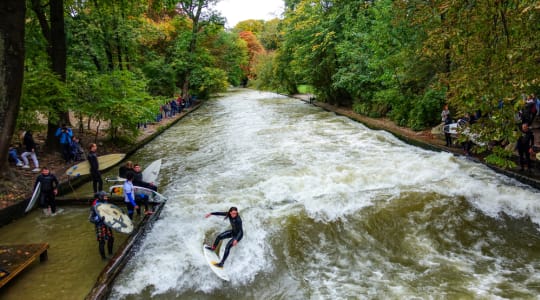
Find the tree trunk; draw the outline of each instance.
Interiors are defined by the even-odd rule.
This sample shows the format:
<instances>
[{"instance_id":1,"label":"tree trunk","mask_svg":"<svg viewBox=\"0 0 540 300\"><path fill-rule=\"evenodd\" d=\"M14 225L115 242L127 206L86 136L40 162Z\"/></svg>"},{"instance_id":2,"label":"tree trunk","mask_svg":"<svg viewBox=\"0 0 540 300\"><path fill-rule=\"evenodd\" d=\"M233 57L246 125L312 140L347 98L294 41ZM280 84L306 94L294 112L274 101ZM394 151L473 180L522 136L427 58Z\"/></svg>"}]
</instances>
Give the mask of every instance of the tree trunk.
<instances>
[{"instance_id":1,"label":"tree trunk","mask_svg":"<svg viewBox=\"0 0 540 300\"><path fill-rule=\"evenodd\" d=\"M20 105L20 100L22 89L25 51L24 47L25 17L26 6L25 1L15 0L2 0L0 3L0 159L0 178L7 178L9 173L7 155L15 127Z\"/></svg>"},{"instance_id":2,"label":"tree trunk","mask_svg":"<svg viewBox=\"0 0 540 300\"><path fill-rule=\"evenodd\" d=\"M61 80L65 82L66 78L67 50L66 43L64 19L64 0L49 0L50 21L50 25L47 21L47 17L40 0L32 0L32 9L36 14L40 24L43 35L48 43L47 48L47 52L51 62L51 70L60 77ZM50 123L50 117L47 126L46 151L60 151L60 145L55 133L59 124ZM59 109L55 109L57 116L61 123L71 125L69 117L69 112Z\"/></svg>"}]
</instances>

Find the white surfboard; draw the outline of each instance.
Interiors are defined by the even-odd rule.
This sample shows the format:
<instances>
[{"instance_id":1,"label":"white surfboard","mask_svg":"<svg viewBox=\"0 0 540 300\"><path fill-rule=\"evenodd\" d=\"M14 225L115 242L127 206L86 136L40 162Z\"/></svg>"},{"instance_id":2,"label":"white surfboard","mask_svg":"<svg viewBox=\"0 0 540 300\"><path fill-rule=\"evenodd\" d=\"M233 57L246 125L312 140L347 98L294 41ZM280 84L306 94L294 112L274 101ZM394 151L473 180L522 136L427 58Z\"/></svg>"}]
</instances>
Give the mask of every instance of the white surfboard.
<instances>
[{"instance_id":1,"label":"white surfboard","mask_svg":"<svg viewBox=\"0 0 540 300\"><path fill-rule=\"evenodd\" d=\"M32 209L40 195L41 185L41 184L39 181L36 186L28 204L25 210L25 213L27 213Z\"/></svg>"},{"instance_id":2,"label":"white surfboard","mask_svg":"<svg viewBox=\"0 0 540 300\"><path fill-rule=\"evenodd\" d=\"M98 203L95 208L98 216L103 218L103 222L114 230L126 234L130 234L133 230L134 226L131 220L128 215L123 212L120 208L113 204L107 203Z\"/></svg>"},{"instance_id":3,"label":"white surfboard","mask_svg":"<svg viewBox=\"0 0 540 300\"><path fill-rule=\"evenodd\" d=\"M135 195L141 194L147 196L148 198L148 202L151 203L161 203L167 201L168 198L157 192L153 190L147 188L136 186L134 186L133 189ZM109 191L111 195L119 196L120 197L124 196L123 191L123 185L115 185L110 187Z\"/></svg>"},{"instance_id":4,"label":"white surfboard","mask_svg":"<svg viewBox=\"0 0 540 300\"><path fill-rule=\"evenodd\" d=\"M155 183L158 177L161 168L162 160L163 159L159 159L154 161L149 165L142 171L142 175L143 181L150 183Z\"/></svg>"},{"instance_id":5,"label":"white surfboard","mask_svg":"<svg viewBox=\"0 0 540 300\"><path fill-rule=\"evenodd\" d=\"M210 268L217 276L223 280L228 281L230 280L225 268L226 267L220 268L214 265L214 263L216 263L220 261L220 259L217 254L213 251L205 248L206 245L203 244L203 252L206 260Z\"/></svg>"}]
</instances>

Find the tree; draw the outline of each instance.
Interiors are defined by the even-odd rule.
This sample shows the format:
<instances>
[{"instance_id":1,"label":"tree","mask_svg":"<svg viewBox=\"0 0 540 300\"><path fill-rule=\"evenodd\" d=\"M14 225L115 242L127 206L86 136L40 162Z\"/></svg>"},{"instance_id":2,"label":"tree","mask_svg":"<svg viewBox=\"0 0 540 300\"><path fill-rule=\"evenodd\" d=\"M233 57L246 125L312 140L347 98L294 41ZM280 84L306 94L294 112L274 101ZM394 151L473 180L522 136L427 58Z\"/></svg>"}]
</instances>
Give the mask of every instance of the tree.
<instances>
[{"instance_id":1,"label":"tree","mask_svg":"<svg viewBox=\"0 0 540 300\"><path fill-rule=\"evenodd\" d=\"M249 61L248 65L246 67L245 73L250 80L256 78L256 74L254 70L256 60L259 55L264 55L266 51L257 38L251 31L243 31L239 33L239 37L246 42L248 51Z\"/></svg>"},{"instance_id":2,"label":"tree","mask_svg":"<svg viewBox=\"0 0 540 300\"><path fill-rule=\"evenodd\" d=\"M49 8L49 17L45 12L41 0L31 0L32 8L39 22L43 36L47 42L46 51L50 60L51 66L51 70L58 75L61 81L65 83L66 77L67 53L64 18L64 0L51 0L48 2ZM59 122L69 124L69 118L68 111L62 109L53 102L53 112L48 119L46 144L48 145L47 149L50 151L60 148L58 139L54 136Z\"/></svg>"},{"instance_id":3,"label":"tree","mask_svg":"<svg viewBox=\"0 0 540 300\"><path fill-rule=\"evenodd\" d=\"M26 8L25 1L15 0L5 0L0 2L0 158L0 178L7 178L9 170L7 167L8 162L5 158L14 132L19 109L23 80L24 60L25 50L24 46L25 18Z\"/></svg>"},{"instance_id":4,"label":"tree","mask_svg":"<svg viewBox=\"0 0 540 300\"><path fill-rule=\"evenodd\" d=\"M181 9L192 22L192 30L189 42L188 51L190 57L190 61L194 60L197 49L197 43L199 35L206 25L210 23L216 23L225 24L224 19L210 8L220 0L184 0L178 2L178 5ZM193 68L191 67L187 67L183 75L182 96L185 98L189 96L190 79Z\"/></svg>"}]
</instances>

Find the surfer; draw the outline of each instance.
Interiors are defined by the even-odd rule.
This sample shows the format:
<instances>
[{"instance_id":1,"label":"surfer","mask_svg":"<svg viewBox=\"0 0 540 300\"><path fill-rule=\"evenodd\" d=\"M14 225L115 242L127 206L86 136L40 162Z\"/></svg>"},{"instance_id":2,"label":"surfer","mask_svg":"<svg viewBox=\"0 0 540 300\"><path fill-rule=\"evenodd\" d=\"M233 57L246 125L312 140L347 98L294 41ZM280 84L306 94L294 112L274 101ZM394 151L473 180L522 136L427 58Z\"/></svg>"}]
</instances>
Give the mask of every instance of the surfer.
<instances>
[{"instance_id":1,"label":"surfer","mask_svg":"<svg viewBox=\"0 0 540 300\"><path fill-rule=\"evenodd\" d=\"M90 218L89 216L89 221L95 225L96 236L98 243L99 252L103 260L106 260L107 258L105 254L105 243L107 240L107 246L109 255L113 255L113 249L114 239L112 229L104 223L103 219L99 217L99 216L95 208L100 203L108 203L108 197L107 192L101 191L95 194L95 199L92 204Z\"/></svg>"},{"instance_id":2,"label":"surfer","mask_svg":"<svg viewBox=\"0 0 540 300\"><path fill-rule=\"evenodd\" d=\"M233 246L236 246L243 236L242 221L240 216L236 207L231 207L228 212L212 212L205 215L206 219L212 215L221 216L225 216L224 220L225 219L229 219L232 229L223 232L217 236L212 246L206 246L207 249L214 251L216 250L219 243L222 239L231 238L227 244L222 258L220 262L215 264L215 266L222 268L229 254L230 250Z\"/></svg>"},{"instance_id":3,"label":"surfer","mask_svg":"<svg viewBox=\"0 0 540 300\"><path fill-rule=\"evenodd\" d=\"M131 161L127 161L123 167L122 165L119 169L119 177L122 178L126 178L127 173L129 172L133 172L133 162Z\"/></svg>"},{"instance_id":4,"label":"surfer","mask_svg":"<svg viewBox=\"0 0 540 300\"><path fill-rule=\"evenodd\" d=\"M139 187L143 187L157 192L157 187L152 183L144 181L143 174L141 168L139 164L133 164L133 185ZM141 206L144 205L145 215L153 212L149 210L149 199L147 195L143 194L135 194L135 200L139 208L137 211L137 215L141 215Z\"/></svg>"},{"instance_id":5,"label":"surfer","mask_svg":"<svg viewBox=\"0 0 540 300\"><path fill-rule=\"evenodd\" d=\"M41 184L39 201L39 205L43 210L46 215L56 214L56 209L55 196L58 192L59 182L55 175L52 174L47 167L43 167L40 174L36 179L34 186L34 191L38 183Z\"/></svg>"},{"instance_id":6,"label":"surfer","mask_svg":"<svg viewBox=\"0 0 540 300\"><path fill-rule=\"evenodd\" d=\"M93 185L93 189L94 193L98 193L97 192L102 190L103 188L103 183L99 169L99 163L97 157L96 150L97 152L97 146L95 143L91 143L89 147L88 161L90 165L90 172L92 177Z\"/></svg>"},{"instance_id":7,"label":"surfer","mask_svg":"<svg viewBox=\"0 0 540 300\"><path fill-rule=\"evenodd\" d=\"M135 210L139 208L135 201L134 196L133 189L133 185L132 181L134 176L132 172L128 172L126 175L126 180L123 185L124 198L124 202L126 203L129 218L133 220L133 216L134 210Z\"/></svg>"}]
</instances>

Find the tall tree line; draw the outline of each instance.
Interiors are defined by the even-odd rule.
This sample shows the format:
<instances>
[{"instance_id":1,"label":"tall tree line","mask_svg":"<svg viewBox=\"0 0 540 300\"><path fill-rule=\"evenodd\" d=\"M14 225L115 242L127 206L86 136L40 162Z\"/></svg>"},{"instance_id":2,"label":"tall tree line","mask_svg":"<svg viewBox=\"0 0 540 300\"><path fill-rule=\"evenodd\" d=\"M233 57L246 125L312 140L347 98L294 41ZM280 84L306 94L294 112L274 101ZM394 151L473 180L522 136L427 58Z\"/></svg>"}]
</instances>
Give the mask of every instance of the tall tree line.
<instances>
[{"instance_id":1,"label":"tall tree line","mask_svg":"<svg viewBox=\"0 0 540 300\"><path fill-rule=\"evenodd\" d=\"M231 84L237 85L246 75L240 66L247 64L247 47L235 33L224 31L224 18L211 8L217 0L176 1L168 0L107 1L103 0L80 1L76 0L26 1L3 1L0 7L2 32L3 44L11 47L2 48L3 62L2 72L14 76L3 76L2 113L0 156L7 157L7 148L13 139L15 130L47 130L46 150L52 151L56 140L54 132L59 124L69 121L68 113L82 119L110 122L111 126L109 133L111 139L132 139L137 135L136 124L141 121L154 119L160 105L179 95L205 98L213 93L224 90ZM6 170L7 160L0 160L0 170ZM47 119L47 125L40 124L39 119Z\"/></svg>"},{"instance_id":2,"label":"tall tree line","mask_svg":"<svg viewBox=\"0 0 540 300\"><path fill-rule=\"evenodd\" d=\"M352 106L357 112L374 117L388 117L400 125L419 130L429 128L440 122L440 112L444 103L449 104L454 118L477 112L483 117L472 128L484 141L488 141L493 154L487 157L493 162L505 165L510 152L504 150L504 146L516 140L517 134L515 116L523 106L522 95L540 92L538 69L540 56L537 38L540 32L540 7L536 1L502 0L493 1L405 0L328 0L322 1L300 0L286 0L285 16L279 26L282 33L277 53L271 61L266 59L265 76L259 76L262 85L295 94L300 84L312 85L319 100L339 105Z\"/></svg>"}]
</instances>

